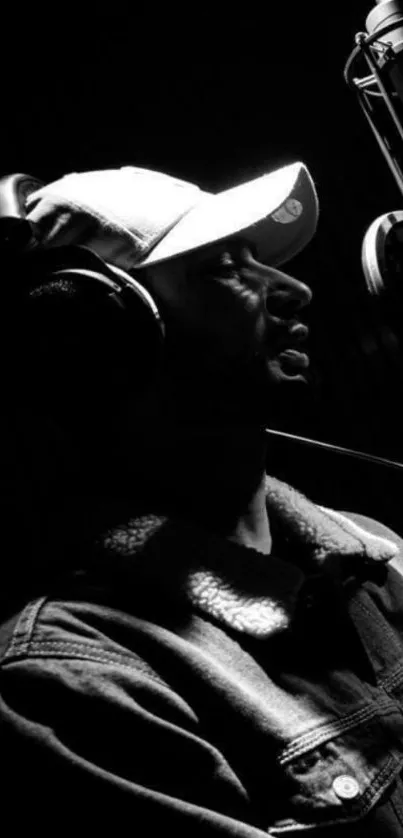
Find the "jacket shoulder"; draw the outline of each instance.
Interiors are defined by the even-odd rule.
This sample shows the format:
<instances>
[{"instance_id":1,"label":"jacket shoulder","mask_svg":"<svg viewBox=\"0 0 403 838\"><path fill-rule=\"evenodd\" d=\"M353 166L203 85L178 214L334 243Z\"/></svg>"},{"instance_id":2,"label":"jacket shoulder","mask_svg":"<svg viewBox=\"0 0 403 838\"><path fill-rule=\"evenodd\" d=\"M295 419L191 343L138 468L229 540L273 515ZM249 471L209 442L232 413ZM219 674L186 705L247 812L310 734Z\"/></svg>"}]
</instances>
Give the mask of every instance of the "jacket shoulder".
<instances>
[{"instance_id":1,"label":"jacket shoulder","mask_svg":"<svg viewBox=\"0 0 403 838\"><path fill-rule=\"evenodd\" d=\"M393 567L403 575L403 538L398 533L379 521L363 514L344 510L341 514L370 534L384 538L395 544L398 549L395 556L389 562L389 566Z\"/></svg>"}]
</instances>

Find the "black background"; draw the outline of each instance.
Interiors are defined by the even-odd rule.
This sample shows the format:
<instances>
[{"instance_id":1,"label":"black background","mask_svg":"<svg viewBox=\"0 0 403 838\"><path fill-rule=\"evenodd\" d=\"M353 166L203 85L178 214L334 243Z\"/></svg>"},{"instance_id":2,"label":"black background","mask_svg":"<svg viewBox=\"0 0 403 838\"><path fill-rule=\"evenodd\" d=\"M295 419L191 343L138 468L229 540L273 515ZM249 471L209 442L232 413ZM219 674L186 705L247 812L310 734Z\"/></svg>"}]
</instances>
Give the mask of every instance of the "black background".
<instances>
[{"instance_id":1,"label":"black background","mask_svg":"<svg viewBox=\"0 0 403 838\"><path fill-rule=\"evenodd\" d=\"M2 173L26 172L48 181L67 172L132 164L148 166L196 181L205 189L218 190L298 159L307 163L319 192L321 212L317 235L305 251L284 269L311 284L315 295L310 314L312 366L310 387L293 387L280 394L272 425L281 429L403 461L403 438L400 419L403 384L399 329L392 331L379 310L369 306L360 261L361 240L372 219L385 212L401 208L402 198L351 91L343 80L343 68L373 4L356 0L352 3L233 5L231 9L194 5L175 10L165 7L86 8L85 20L75 7L54 7L53 13L13 12L3 26L2 77ZM395 473L379 469L371 479L359 463L306 449L277 446L282 471L313 494L347 507L353 483L352 503L363 511L375 512L368 485L388 480L388 497L395 492ZM382 516L388 519L388 499ZM396 512L388 520L396 525Z\"/></svg>"}]
</instances>

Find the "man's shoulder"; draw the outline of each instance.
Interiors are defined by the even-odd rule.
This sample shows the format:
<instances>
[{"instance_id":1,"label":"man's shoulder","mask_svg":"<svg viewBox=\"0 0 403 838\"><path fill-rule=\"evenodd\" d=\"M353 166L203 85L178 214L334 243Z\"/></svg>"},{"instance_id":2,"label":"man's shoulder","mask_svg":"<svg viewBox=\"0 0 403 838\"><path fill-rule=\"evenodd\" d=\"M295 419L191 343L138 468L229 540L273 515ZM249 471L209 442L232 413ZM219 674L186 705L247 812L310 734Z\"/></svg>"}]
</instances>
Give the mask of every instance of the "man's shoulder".
<instances>
[{"instance_id":1,"label":"man's shoulder","mask_svg":"<svg viewBox=\"0 0 403 838\"><path fill-rule=\"evenodd\" d=\"M403 537L401 536L388 526L378 520L361 513L348 510L349 511L340 510L339 513L369 532L391 540L397 544L403 549Z\"/></svg>"},{"instance_id":2,"label":"man's shoulder","mask_svg":"<svg viewBox=\"0 0 403 838\"><path fill-rule=\"evenodd\" d=\"M389 564L397 570L403 575L403 537L390 527L379 521L361 513L349 511L339 511L339 514L345 517L351 522L361 528L367 533L385 539L395 545L397 549L394 557L390 559Z\"/></svg>"},{"instance_id":3,"label":"man's shoulder","mask_svg":"<svg viewBox=\"0 0 403 838\"><path fill-rule=\"evenodd\" d=\"M45 596L28 601L0 624L0 667L19 660L35 659L86 660L101 664L115 665L121 668L146 669L144 662L136 650L136 636L146 632L153 636L153 625L96 597L85 591L74 599L68 589L65 597L61 590L58 597ZM149 667L148 675L156 675Z\"/></svg>"}]
</instances>

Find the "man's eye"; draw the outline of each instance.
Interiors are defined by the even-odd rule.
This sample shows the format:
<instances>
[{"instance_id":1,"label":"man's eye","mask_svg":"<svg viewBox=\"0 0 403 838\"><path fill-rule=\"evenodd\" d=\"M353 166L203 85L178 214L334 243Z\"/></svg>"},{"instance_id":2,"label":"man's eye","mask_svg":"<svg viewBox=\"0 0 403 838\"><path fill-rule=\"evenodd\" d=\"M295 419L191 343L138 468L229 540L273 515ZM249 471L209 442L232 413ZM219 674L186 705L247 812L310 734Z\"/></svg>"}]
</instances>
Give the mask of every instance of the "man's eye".
<instances>
[{"instance_id":1,"label":"man's eye","mask_svg":"<svg viewBox=\"0 0 403 838\"><path fill-rule=\"evenodd\" d=\"M229 254L223 254L220 258L220 263L224 265L230 265L234 266L235 264L233 257Z\"/></svg>"},{"instance_id":2,"label":"man's eye","mask_svg":"<svg viewBox=\"0 0 403 838\"><path fill-rule=\"evenodd\" d=\"M207 262L204 262L197 270L197 275L211 278L220 277L228 278L230 277L239 278L239 267L236 259L229 253L224 253Z\"/></svg>"}]
</instances>

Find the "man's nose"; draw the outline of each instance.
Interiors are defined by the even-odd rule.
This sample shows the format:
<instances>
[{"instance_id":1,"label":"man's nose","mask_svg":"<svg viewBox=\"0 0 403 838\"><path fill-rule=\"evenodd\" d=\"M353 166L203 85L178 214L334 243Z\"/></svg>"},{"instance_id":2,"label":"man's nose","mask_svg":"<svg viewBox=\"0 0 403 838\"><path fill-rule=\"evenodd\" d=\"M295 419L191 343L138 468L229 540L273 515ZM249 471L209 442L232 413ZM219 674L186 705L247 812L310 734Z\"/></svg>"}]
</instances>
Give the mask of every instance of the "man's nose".
<instances>
[{"instance_id":1,"label":"man's nose","mask_svg":"<svg viewBox=\"0 0 403 838\"><path fill-rule=\"evenodd\" d=\"M267 286L266 304L269 309L276 309L279 313L286 307L291 308L295 311L308 305L312 299L312 291L305 283L295 278L276 269L272 269L271 274L272 274Z\"/></svg>"}]
</instances>

